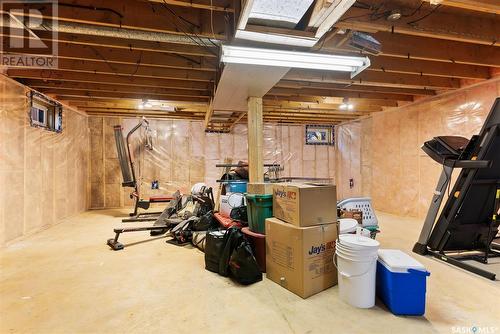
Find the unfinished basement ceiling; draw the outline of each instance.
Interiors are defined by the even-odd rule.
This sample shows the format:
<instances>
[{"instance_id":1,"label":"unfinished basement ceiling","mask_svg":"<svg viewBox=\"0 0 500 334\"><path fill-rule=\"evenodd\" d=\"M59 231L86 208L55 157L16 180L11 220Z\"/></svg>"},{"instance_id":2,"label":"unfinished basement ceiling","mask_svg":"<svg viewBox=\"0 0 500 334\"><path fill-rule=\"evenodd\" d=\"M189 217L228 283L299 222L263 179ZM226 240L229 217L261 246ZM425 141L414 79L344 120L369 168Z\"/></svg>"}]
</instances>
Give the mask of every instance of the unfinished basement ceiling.
<instances>
[{"instance_id":1,"label":"unfinished basement ceiling","mask_svg":"<svg viewBox=\"0 0 500 334\"><path fill-rule=\"evenodd\" d=\"M350 46L349 40L353 31L369 32L383 46L378 56L370 55L371 66L353 79L342 73L295 69L289 71L264 97L264 121L269 122L294 123L335 123L356 118L490 78L499 72L500 63L499 34L499 5L485 0L444 0L435 5L428 2L392 0L385 1L367 0L355 2L317 43L309 47L263 43L233 39L242 6L234 6L235 2L228 0L193 0L137 1L87 0L63 1L59 2L58 65L57 69L10 68L5 72L10 77L92 115L121 116L146 115L150 117L205 120L220 76L219 53L220 43L348 55L358 55L362 52ZM318 29L308 24L315 21L315 16L334 12L330 7L348 3L336 0L318 0L308 6L304 15L294 27L266 26L256 17L250 18L245 28L283 36L278 41L299 37L313 39ZM208 127L217 130L230 128L237 122L246 122L245 114L235 110L227 112L224 119L208 120ZM44 41L52 38L50 14L45 12L45 29L33 27L33 31ZM168 111L157 108L138 108L145 100L154 100L173 107ZM402 14L399 20L391 21L386 18L395 9ZM346 98L354 107L352 111L340 109ZM308 1L297 1L305 6Z\"/></svg>"}]
</instances>

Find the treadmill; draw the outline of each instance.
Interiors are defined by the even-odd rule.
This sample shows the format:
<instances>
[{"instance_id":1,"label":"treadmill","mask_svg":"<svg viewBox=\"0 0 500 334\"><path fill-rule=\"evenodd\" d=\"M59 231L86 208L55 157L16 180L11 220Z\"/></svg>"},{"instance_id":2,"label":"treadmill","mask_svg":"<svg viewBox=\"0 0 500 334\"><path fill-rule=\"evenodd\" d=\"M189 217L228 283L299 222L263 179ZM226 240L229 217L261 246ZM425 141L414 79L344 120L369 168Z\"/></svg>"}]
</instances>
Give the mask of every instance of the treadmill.
<instances>
[{"instance_id":1,"label":"treadmill","mask_svg":"<svg viewBox=\"0 0 500 334\"><path fill-rule=\"evenodd\" d=\"M432 199L418 242L414 245L413 252L422 255L429 255L455 266L492 280L496 278L496 274L471 264L469 260L473 260L486 264L489 258L500 256L500 246L494 242L499 230L500 221L498 217L500 213L500 98L497 98L479 134L474 136L469 140L463 137L451 136L436 137L424 143L422 150L435 161L442 165L443 169ZM460 174L450 192L449 191L452 173L455 168L461 168ZM449 195L440 213L441 203L448 191Z\"/></svg>"}]
</instances>

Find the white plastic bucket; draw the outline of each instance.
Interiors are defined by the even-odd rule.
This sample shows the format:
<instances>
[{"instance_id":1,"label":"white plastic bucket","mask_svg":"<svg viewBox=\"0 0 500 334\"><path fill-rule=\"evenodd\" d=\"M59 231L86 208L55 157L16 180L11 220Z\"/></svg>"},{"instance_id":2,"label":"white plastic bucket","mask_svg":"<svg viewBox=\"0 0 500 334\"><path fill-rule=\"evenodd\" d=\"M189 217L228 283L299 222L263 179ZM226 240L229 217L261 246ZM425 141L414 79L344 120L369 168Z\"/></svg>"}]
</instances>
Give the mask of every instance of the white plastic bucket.
<instances>
[{"instance_id":1,"label":"white plastic bucket","mask_svg":"<svg viewBox=\"0 0 500 334\"><path fill-rule=\"evenodd\" d=\"M356 232L356 227L358 226L358 222L354 219L348 218L342 218L340 219L339 220L339 234L343 234L352 233Z\"/></svg>"},{"instance_id":2,"label":"white plastic bucket","mask_svg":"<svg viewBox=\"0 0 500 334\"><path fill-rule=\"evenodd\" d=\"M377 250L381 244L377 241L368 237L363 236L356 234L345 234L339 236L339 239L338 243L347 248L359 250L368 249L366 248Z\"/></svg>"},{"instance_id":3,"label":"white plastic bucket","mask_svg":"<svg viewBox=\"0 0 500 334\"><path fill-rule=\"evenodd\" d=\"M365 261L365 259L370 258L376 255L376 252L365 253L350 251L352 250L345 250L338 248L337 249L337 253L344 256L345 257L353 259L355 261Z\"/></svg>"},{"instance_id":4,"label":"white plastic bucket","mask_svg":"<svg viewBox=\"0 0 500 334\"><path fill-rule=\"evenodd\" d=\"M364 239L370 239L362 236L348 235L350 238L342 238L346 235L341 235L337 243L336 255L338 274L339 295L342 300L353 306L360 308L370 308L374 306L375 302L375 290L377 254L379 243L373 239L373 242Z\"/></svg>"}]
</instances>

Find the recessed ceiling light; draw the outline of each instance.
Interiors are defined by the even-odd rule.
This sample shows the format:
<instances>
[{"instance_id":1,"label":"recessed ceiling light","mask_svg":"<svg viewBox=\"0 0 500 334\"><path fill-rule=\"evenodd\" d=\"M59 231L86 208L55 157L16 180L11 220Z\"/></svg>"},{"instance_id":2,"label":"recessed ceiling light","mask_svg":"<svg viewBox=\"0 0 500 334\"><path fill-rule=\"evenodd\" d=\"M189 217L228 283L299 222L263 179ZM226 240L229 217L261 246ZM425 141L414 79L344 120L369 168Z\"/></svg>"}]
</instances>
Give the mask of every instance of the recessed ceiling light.
<instances>
[{"instance_id":1,"label":"recessed ceiling light","mask_svg":"<svg viewBox=\"0 0 500 334\"><path fill-rule=\"evenodd\" d=\"M399 20L402 16L402 15L400 10L392 10L386 18L389 21L395 21Z\"/></svg>"}]
</instances>

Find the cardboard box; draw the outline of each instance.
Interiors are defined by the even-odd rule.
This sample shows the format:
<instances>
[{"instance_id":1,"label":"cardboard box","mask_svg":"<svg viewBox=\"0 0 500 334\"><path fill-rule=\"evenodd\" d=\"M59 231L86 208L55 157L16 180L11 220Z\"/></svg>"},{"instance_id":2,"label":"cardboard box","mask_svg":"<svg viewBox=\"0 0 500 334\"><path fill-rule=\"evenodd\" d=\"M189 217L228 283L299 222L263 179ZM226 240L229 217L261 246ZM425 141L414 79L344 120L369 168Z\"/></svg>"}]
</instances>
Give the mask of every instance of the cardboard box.
<instances>
[{"instance_id":1,"label":"cardboard box","mask_svg":"<svg viewBox=\"0 0 500 334\"><path fill-rule=\"evenodd\" d=\"M332 185L296 184L298 183L284 183L280 184L275 184L273 188L273 216L299 227L304 227L332 223L337 221L337 210L336 205L337 201L336 194L336 187Z\"/></svg>"},{"instance_id":2,"label":"cardboard box","mask_svg":"<svg viewBox=\"0 0 500 334\"><path fill-rule=\"evenodd\" d=\"M259 195L273 194L273 183L248 183L247 186L247 193L252 194L261 194Z\"/></svg>"},{"instance_id":3,"label":"cardboard box","mask_svg":"<svg viewBox=\"0 0 500 334\"><path fill-rule=\"evenodd\" d=\"M267 218L266 223L266 277L303 298L316 294L337 284L337 271L333 263L333 259L338 228L336 223L302 228L292 225L275 218Z\"/></svg>"}]
</instances>

